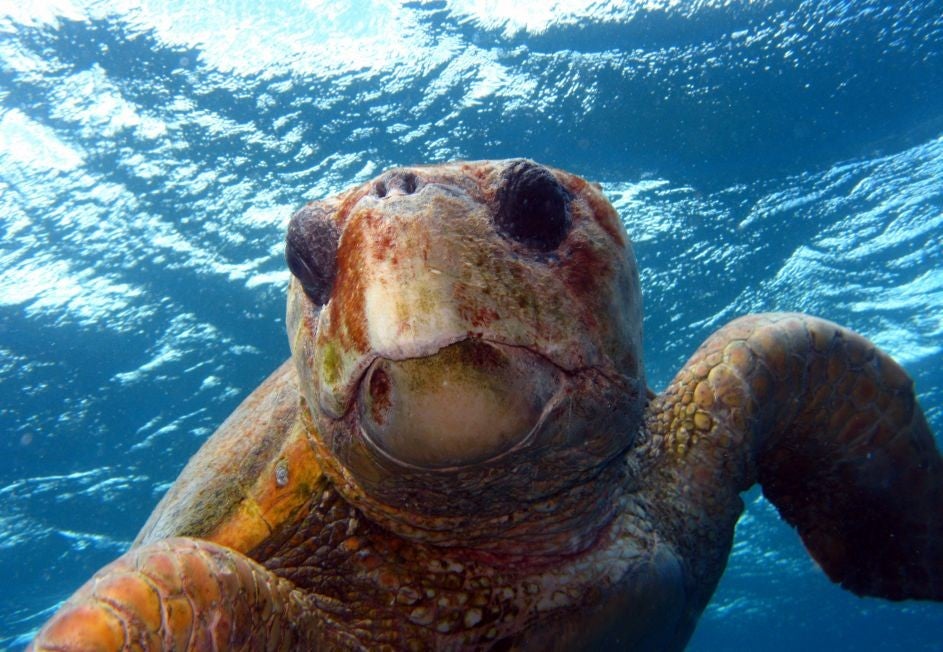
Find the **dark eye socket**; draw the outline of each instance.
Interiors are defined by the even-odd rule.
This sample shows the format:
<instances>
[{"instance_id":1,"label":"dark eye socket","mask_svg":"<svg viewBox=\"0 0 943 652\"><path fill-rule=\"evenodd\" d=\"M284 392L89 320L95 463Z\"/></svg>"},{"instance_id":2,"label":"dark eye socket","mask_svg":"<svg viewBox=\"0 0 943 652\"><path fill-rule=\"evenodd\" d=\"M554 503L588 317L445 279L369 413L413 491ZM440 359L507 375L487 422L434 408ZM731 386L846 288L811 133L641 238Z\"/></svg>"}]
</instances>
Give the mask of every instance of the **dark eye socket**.
<instances>
[{"instance_id":1,"label":"dark eye socket","mask_svg":"<svg viewBox=\"0 0 943 652\"><path fill-rule=\"evenodd\" d=\"M556 249L566 236L570 226L568 203L571 198L570 194L557 180L549 170L529 160L522 160L512 163L502 174L502 185L497 194L498 208L495 217L495 223L499 231L505 235L540 251L547 252Z\"/></svg>"},{"instance_id":2,"label":"dark eye socket","mask_svg":"<svg viewBox=\"0 0 943 652\"><path fill-rule=\"evenodd\" d=\"M317 305L324 305L330 297L336 273L336 256L339 237L339 232L332 218L332 213L321 205L316 203L307 205L296 212L291 218L286 239L286 261L291 272L300 282L306 295Z\"/></svg>"}]
</instances>

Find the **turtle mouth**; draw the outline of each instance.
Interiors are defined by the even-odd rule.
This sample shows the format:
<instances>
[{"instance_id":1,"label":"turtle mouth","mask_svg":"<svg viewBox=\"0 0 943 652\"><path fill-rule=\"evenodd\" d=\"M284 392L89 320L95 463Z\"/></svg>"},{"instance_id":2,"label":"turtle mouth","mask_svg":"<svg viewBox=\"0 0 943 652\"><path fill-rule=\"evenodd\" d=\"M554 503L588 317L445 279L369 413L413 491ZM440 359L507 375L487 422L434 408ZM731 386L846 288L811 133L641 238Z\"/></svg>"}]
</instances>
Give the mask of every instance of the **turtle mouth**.
<instances>
[{"instance_id":1,"label":"turtle mouth","mask_svg":"<svg viewBox=\"0 0 943 652\"><path fill-rule=\"evenodd\" d=\"M404 466L429 470L444 470L484 463L526 445L533 437L563 386L561 370L546 358L523 347L500 344L479 339L465 339L443 347L431 355L401 360L377 357L367 366L357 390L358 418L364 439L382 455Z\"/></svg>"}]
</instances>

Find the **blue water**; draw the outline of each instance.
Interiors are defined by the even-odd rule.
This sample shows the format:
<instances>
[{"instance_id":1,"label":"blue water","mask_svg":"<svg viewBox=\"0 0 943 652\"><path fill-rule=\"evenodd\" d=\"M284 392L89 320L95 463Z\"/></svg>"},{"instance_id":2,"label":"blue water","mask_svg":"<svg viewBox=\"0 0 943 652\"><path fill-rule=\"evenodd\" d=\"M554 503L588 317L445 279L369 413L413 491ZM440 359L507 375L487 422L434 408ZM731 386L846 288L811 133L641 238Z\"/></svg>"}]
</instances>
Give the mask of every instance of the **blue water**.
<instances>
[{"instance_id":1,"label":"blue water","mask_svg":"<svg viewBox=\"0 0 943 652\"><path fill-rule=\"evenodd\" d=\"M368 178L391 165L465 158L531 157L602 182L636 244L645 291L646 364L651 385L660 390L705 335L737 314L772 309L802 310L829 317L868 335L909 369L935 432L943 430L943 2L595 2L572 0L503 3L354 1L233 2L49 0L0 3L0 648L21 648L54 607L98 568L122 552L187 459L246 393L285 357L283 231L293 207ZM943 605L858 599L829 583L773 509L754 489L724 578L692 641L690 650L942 650Z\"/></svg>"}]
</instances>

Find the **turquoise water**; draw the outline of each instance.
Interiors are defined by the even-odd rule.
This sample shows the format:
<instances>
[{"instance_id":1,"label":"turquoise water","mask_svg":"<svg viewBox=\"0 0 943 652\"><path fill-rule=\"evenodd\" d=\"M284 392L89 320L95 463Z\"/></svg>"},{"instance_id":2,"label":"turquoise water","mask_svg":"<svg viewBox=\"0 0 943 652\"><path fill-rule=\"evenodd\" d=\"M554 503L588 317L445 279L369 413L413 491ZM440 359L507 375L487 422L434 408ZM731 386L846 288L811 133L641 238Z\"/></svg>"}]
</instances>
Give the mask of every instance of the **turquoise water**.
<instances>
[{"instance_id":1,"label":"turquoise water","mask_svg":"<svg viewBox=\"0 0 943 652\"><path fill-rule=\"evenodd\" d=\"M905 363L936 433L943 434L943 7L941 2L462 2L189 2L60 0L0 3L0 588L0 648L20 649L57 603L126 547L189 456L235 406L288 352L284 328L283 232L292 208L371 177L391 165L462 158L531 157L602 182L636 244L645 292L646 365L651 385L660 390L707 333L742 312L785 309L817 313L864 333ZM943 605L858 599L831 585L757 491L750 493L727 572L691 643L690 650L942 650Z\"/></svg>"}]
</instances>

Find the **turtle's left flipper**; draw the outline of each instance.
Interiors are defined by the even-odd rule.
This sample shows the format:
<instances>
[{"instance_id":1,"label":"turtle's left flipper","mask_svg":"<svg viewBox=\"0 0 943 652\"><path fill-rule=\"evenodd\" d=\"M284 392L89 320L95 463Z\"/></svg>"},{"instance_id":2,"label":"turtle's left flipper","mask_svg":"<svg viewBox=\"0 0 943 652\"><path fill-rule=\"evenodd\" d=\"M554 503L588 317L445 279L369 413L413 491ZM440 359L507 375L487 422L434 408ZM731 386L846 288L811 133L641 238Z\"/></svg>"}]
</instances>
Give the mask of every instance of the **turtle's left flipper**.
<instances>
[{"instance_id":1,"label":"turtle's left flipper","mask_svg":"<svg viewBox=\"0 0 943 652\"><path fill-rule=\"evenodd\" d=\"M799 532L808 550L833 581L858 594L895 599L913 598L943 600L943 462L915 395L911 379L895 361L862 336L824 320L799 314L763 314L737 319L718 331L703 344L650 411L651 431L664 439L663 450L679 459L674 468L684 476L686 491L704 492L701 503L708 512L721 484L733 482L738 492L758 481L767 497Z\"/></svg>"}]
</instances>

